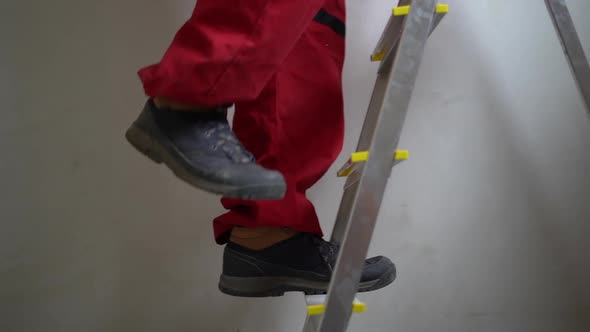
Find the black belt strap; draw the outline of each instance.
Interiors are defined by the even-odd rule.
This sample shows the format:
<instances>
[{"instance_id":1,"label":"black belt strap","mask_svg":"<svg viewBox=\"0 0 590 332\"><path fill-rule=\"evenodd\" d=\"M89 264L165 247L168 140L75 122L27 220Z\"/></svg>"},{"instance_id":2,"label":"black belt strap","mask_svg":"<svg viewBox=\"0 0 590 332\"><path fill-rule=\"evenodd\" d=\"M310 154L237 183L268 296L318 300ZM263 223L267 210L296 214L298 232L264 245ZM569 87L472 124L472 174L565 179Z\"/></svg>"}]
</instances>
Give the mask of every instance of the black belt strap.
<instances>
[{"instance_id":1,"label":"black belt strap","mask_svg":"<svg viewBox=\"0 0 590 332\"><path fill-rule=\"evenodd\" d=\"M346 29L345 24L343 21L325 11L323 8L317 14L313 20L319 23L323 24L329 27L334 31L344 37Z\"/></svg>"}]
</instances>

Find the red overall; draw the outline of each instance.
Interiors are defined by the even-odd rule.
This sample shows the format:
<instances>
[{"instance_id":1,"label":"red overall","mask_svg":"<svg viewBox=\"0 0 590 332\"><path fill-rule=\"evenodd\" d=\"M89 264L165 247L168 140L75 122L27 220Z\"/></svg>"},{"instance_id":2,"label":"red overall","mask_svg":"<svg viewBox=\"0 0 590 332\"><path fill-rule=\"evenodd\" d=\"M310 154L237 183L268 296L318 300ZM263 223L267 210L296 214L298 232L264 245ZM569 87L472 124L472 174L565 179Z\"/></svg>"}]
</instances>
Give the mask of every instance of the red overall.
<instances>
[{"instance_id":1,"label":"red overall","mask_svg":"<svg viewBox=\"0 0 590 332\"><path fill-rule=\"evenodd\" d=\"M180 30L160 63L139 71L147 96L159 96L190 104L211 105L235 103L236 110L232 127L238 137L263 166L281 171L285 177L288 188L284 199L275 201L250 201L222 198L222 205L230 211L214 220L215 239L221 244L226 242L228 232L235 225L248 226L280 226L318 234L322 233L314 207L306 197L306 191L324 175L341 151L344 132L343 101L341 81L345 47L344 28L345 0L308 0L304 1L282 0L199 0L191 18Z\"/></svg>"}]
</instances>

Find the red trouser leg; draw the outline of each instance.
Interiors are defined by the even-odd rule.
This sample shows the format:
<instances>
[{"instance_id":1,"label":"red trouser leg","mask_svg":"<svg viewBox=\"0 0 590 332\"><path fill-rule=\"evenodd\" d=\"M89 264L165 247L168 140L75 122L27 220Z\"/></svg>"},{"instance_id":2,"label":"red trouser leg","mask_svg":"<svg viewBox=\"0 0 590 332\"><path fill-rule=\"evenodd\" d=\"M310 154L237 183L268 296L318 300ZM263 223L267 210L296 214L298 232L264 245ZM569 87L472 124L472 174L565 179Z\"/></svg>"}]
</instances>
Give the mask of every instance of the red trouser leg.
<instances>
[{"instance_id":1,"label":"red trouser leg","mask_svg":"<svg viewBox=\"0 0 590 332\"><path fill-rule=\"evenodd\" d=\"M345 38L336 31L342 32L345 13L344 0L328 0L324 7L329 14L323 13L323 23L314 22L310 24L287 57L255 100L237 103L234 119L234 130L239 138L263 166L281 171L286 178L288 189L284 199L277 201L248 201L222 198L222 204L231 211L215 219L214 226L216 241L221 244L227 240L228 231L235 225L247 226L280 226L321 235L322 231L313 205L306 197L306 191L324 175L340 152L344 134L343 103L341 76L344 59Z\"/></svg>"},{"instance_id":2,"label":"red trouser leg","mask_svg":"<svg viewBox=\"0 0 590 332\"><path fill-rule=\"evenodd\" d=\"M192 16L176 35L172 44L159 63L139 71L146 95L166 97L179 102L212 106L256 99L272 77L326 0L199 0Z\"/></svg>"}]
</instances>

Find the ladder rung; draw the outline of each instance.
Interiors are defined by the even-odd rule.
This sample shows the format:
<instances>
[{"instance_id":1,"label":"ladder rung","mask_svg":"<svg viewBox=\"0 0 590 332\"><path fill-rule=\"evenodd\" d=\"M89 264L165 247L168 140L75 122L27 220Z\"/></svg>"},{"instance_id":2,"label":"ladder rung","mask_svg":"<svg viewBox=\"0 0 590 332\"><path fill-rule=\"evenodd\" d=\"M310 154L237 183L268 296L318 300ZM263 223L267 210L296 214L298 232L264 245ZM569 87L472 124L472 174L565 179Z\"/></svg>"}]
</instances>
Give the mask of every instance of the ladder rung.
<instances>
[{"instance_id":1,"label":"ladder rung","mask_svg":"<svg viewBox=\"0 0 590 332\"><path fill-rule=\"evenodd\" d=\"M395 7L393 10L393 15L396 16L405 16L409 14L411 5L405 5L407 6L403 6ZM447 4L438 4L436 7L436 13L439 14L445 14L449 12L449 5Z\"/></svg>"},{"instance_id":2,"label":"ladder rung","mask_svg":"<svg viewBox=\"0 0 590 332\"><path fill-rule=\"evenodd\" d=\"M316 316L321 315L324 313L325 309L325 304L318 304L314 305L309 305L307 308L307 312L309 316ZM362 313L367 311L367 307L365 303L355 300L352 305L352 312L357 313Z\"/></svg>"},{"instance_id":3,"label":"ladder rung","mask_svg":"<svg viewBox=\"0 0 590 332\"><path fill-rule=\"evenodd\" d=\"M356 152L351 154L351 156L347 162L337 173L337 177L344 177L348 176L352 173L354 164L367 161L369 156L369 151L362 151L360 152ZM409 150L396 150L394 157L396 161L400 162L409 159Z\"/></svg>"},{"instance_id":4,"label":"ladder rung","mask_svg":"<svg viewBox=\"0 0 590 332\"><path fill-rule=\"evenodd\" d=\"M367 151L364 151L360 152L356 152L351 154L351 158L350 159L352 163L367 161L369 156L369 152ZM395 160L408 160L409 158L409 151L407 150L396 150L394 156L395 156Z\"/></svg>"}]
</instances>

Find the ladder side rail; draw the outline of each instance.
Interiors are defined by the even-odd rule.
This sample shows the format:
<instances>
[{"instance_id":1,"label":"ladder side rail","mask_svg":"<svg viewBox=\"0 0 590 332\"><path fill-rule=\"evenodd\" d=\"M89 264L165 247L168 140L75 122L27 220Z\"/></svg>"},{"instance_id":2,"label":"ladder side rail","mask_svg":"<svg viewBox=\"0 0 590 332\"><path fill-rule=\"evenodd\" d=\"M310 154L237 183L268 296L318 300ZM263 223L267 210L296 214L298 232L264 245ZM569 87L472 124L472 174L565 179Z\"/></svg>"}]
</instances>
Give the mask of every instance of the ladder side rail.
<instances>
[{"instance_id":1,"label":"ladder side rail","mask_svg":"<svg viewBox=\"0 0 590 332\"><path fill-rule=\"evenodd\" d=\"M366 258L371 238L387 183L394 161L390 154L396 150L403 124L405 119L427 39L431 31L437 0L419 0L412 4L411 10L405 21L401 39L398 46L398 53L391 65L391 70L379 75L377 79L375 93L378 98L372 98L370 107L378 108L378 118L369 148L371 152L367 161L360 170L360 179L346 190L345 195L353 195L353 204L347 220L336 265L329 288L325 311L321 321L319 332L344 332L348 325L352 311L351 304L356 294L361 274L362 267Z\"/></svg>"},{"instance_id":2,"label":"ladder side rail","mask_svg":"<svg viewBox=\"0 0 590 332\"><path fill-rule=\"evenodd\" d=\"M590 115L590 67L582 45L575 28L574 23L569 11L565 0L545 0L546 5L555 28L570 68L588 111Z\"/></svg>"},{"instance_id":3,"label":"ladder side rail","mask_svg":"<svg viewBox=\"0 0 590 332\"><path fill-rule=\"evenodd\" d=\"M304 324L303 330L301 331L306 332L314 332L319 330L319 328L321 320L321 316L312 316L308 315Z\"/></svg>"}]
</instances>

